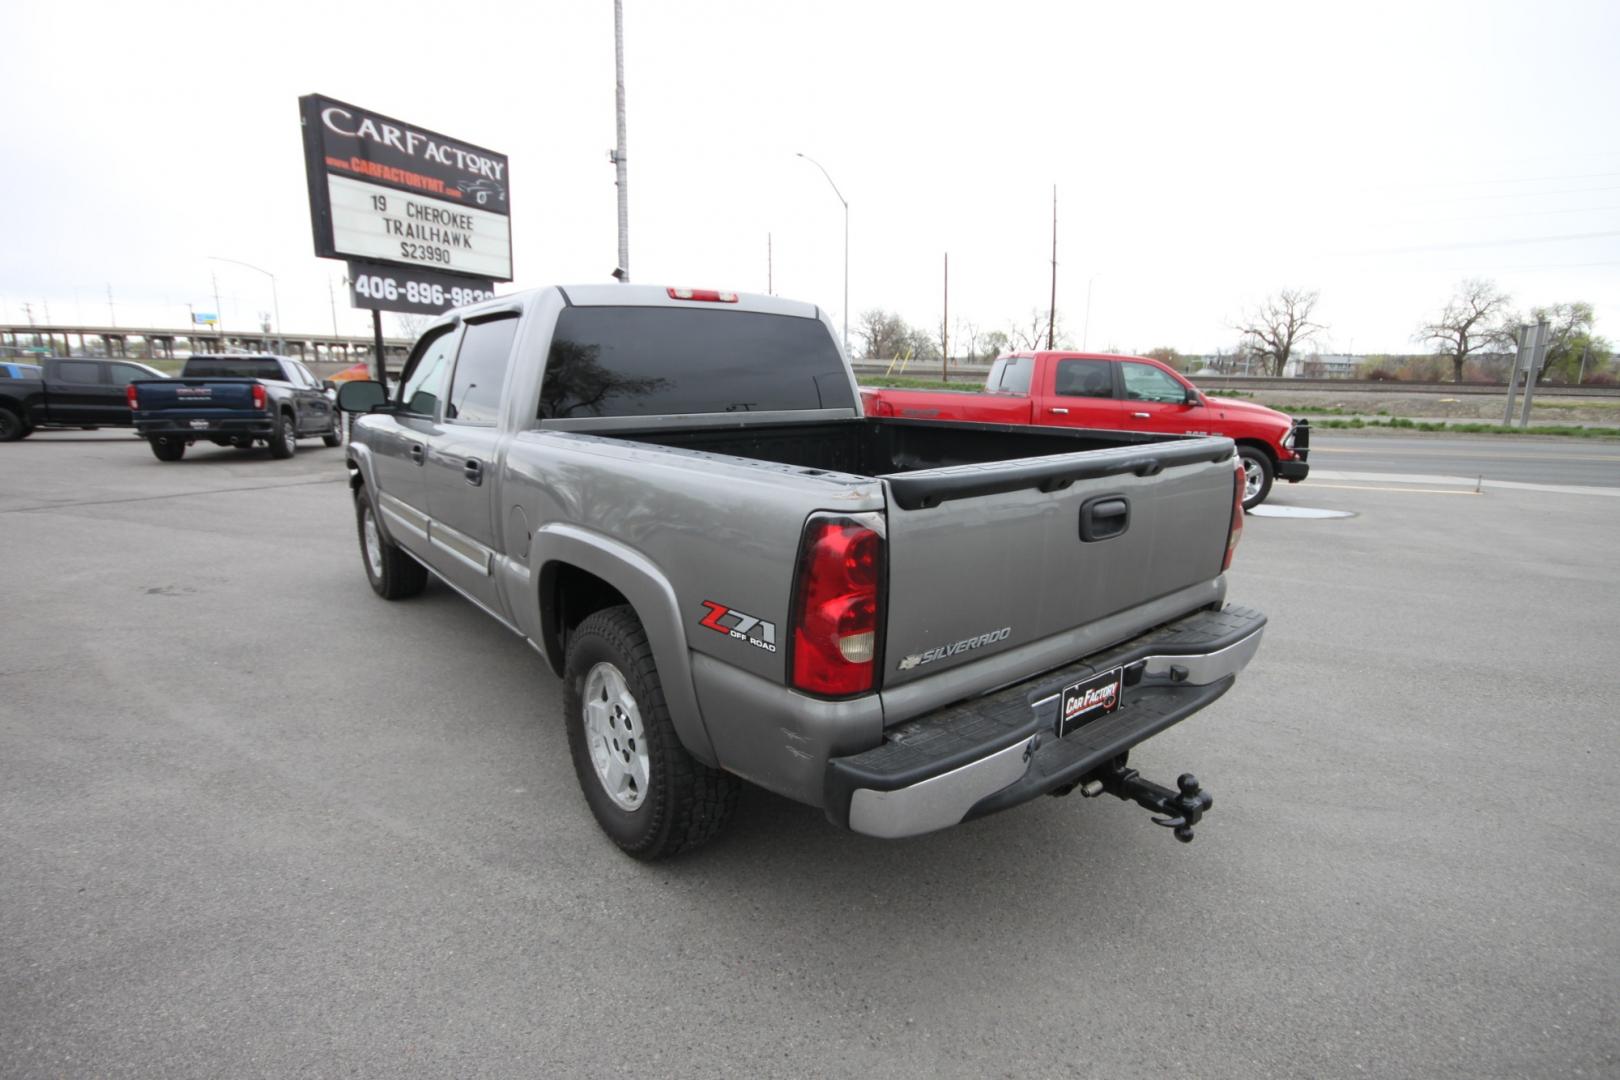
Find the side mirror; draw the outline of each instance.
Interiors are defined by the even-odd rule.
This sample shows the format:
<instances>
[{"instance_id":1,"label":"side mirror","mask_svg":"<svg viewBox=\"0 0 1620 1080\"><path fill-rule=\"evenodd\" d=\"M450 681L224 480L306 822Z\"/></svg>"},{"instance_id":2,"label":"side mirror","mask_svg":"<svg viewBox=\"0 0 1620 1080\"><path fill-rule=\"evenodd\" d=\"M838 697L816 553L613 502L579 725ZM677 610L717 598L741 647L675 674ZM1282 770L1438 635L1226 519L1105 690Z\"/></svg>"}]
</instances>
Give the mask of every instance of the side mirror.
<instances>
[{"instance_id":1,"label":"side mirror","mask_svg":"<svg viewBox=\"0 0 1620 1080\"><path fill-rule=\"evenodd\" d=\"M324 379L322 383L323 388L328 391L337 391L339 388L339 384L331 379Z\"/></svg>"},{"instance_id":2,"label":"side mirror","mask_svg":"<svg viewBox=\"0 0 1620 1080\"><path fill-rule=\"evenodd\" d=\"M1196 406L1202 404L1202 399L1198 391L1193 388L1189 387L1185 389L1184 404L1188 406Z\"/></svg>"},{"instance_id":3,"label":"side mirror","mask_svg":"<svg viewBox=\"0 0 1620 1080\"><path fill-rule=\"evenodd\" d=\"M337 403L340 410L351 413L363 414L371 412L387 402L386 392L380 383L373 381L357 381L344 383L338 393Z\"/></svg>"}]
</instances>

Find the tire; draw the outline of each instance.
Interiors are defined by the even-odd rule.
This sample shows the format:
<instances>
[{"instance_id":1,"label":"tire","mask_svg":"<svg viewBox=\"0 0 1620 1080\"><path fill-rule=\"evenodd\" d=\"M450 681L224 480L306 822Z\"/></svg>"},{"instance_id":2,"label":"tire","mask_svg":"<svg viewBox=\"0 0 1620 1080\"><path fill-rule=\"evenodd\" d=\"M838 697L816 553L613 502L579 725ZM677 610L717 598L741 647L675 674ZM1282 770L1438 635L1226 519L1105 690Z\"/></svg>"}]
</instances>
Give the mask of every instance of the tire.
<instances>
[{"instance_id":1,"label":"tire","mask_svg":"<svg viewBox=\"0 0 1620 1080\"><path fill-rule=\"evenodd\" d=\"M296 420L289 414L283 412L277 414L277 420L269 441L269 447L272 458L283 460L292 458L296 452Z\"/></svg>"},{"instance_id":2,"label":"tire","mask_svg":"<svg viewBox=\"0 0 1620 1080\"><path fill-rule=\"evenodd\" d=\"M427 583L428 571L406 552L388 540L377 527L374 507L362 488L355 496L357 529L363 565L371 587L376 594L386 600L400 600L419 594Z\"/></svg>"},{"instance_id":3,"label":"tire","mask_svg":"<svg viewBox=\"0 0 1620 1080\"><path fill-rule=\"evenodd\" d=\"M343 446L343 432L341 415L335 413L331 431L322 436L323 443L328 449Z\"/></svg>"},{"instance_id":4,"label":"tire","mask_svg":"<svg viewBox=\"0 0 1620 1080\"><path fill-rule=\"evenodd\" d=\"M31 433L31 429L26 426L16 413L6 408L0 408L0 442L16 441L26 437Z\"/></svg>"},{"instance_id":5,"label":"tire","mask_svg":"<svg viewBox=\"0 0 1620 1080\"><path fill-rule=\"evenodd\" d=\"M1245 493L1242 505L1245 510L1249 510L1263 502L1268 496L1273 484L1274 470L1270 457L1263 451L1249 445L1238 445L1238 456L1244 467L1245 473Z\"/></svg>"},{"instance_id":6,"label":"tire","mask_svg":"<svg viewBox=\"0 0 1620 1080\"><path fill-rule=\"evenodd\" d=\"M154 435L149 440L153 452L157 459L164 462L177 462L183 458L187 448L186 442L174 436Z\"/></svg>"},{"instance_id":7,"label":"tire","mask_svg":"<svg viewBox=\"0 0 1620 1080\"><path fill-rule=\"evenodd\" d=\"M632 608L621 605L592 613L569 635L564 674L564 705L570 751L579 784L600 827L626 853L640 860L656 860L698 847L717 836L734 816L741 784L737 778L694 760L682 745L667 709L648 639Z\"/></svg>"}]
</instances>

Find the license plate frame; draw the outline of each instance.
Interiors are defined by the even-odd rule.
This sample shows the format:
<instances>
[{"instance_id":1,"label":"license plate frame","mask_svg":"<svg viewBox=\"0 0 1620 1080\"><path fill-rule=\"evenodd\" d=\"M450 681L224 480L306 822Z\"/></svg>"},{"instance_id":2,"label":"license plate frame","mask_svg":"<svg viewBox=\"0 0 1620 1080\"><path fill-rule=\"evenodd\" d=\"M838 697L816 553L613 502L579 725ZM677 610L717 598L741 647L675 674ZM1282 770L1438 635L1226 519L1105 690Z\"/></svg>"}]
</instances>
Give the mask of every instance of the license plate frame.
<instances>
[{"instance_id":1,"label":"license plate frame","mask_svg":"<svg viewBox=\"0 0 1620 1080\"><path fill-rule=\"evenodd\" d=\"M1055 730L1060 739L1099 718L1117 712L1123 697L1124 666L1117 666L1065 686L1060 694Z\"/></svg>"}]
</instances>

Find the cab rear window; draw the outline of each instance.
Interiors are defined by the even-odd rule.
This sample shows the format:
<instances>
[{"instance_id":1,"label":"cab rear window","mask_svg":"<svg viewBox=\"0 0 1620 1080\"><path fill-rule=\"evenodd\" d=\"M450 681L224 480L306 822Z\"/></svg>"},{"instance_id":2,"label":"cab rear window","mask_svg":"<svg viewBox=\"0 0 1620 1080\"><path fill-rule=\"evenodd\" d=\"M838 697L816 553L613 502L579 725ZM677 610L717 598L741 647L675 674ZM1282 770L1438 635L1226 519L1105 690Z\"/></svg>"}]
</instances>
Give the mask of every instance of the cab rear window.
<instances>
[{"instance_id":1,"label":"cab rear window","mask_svg":"<svg viewBox=\"0 0 1620 1080\"><path fill-rule=\"evenodd\" d=\"M538 411L539 419L553 419L784 410L854 409L854 394L837 344L820 321L801 317L741 311L692 310L655 307L571 307L560 314L547 358Z\"/></svg>"},{"instance_id":2,"label":"cab rear window","mask_svg":"<svg viewBox=\"0 0 1620 1080\"><path fill-rule=\"evenodd\" d=\"M284 376L279 361L272 358L235 357L206 357L189 359L186 363L182 373L182 377L245 378L283 380Z\"/></svg>"}]
</instances>

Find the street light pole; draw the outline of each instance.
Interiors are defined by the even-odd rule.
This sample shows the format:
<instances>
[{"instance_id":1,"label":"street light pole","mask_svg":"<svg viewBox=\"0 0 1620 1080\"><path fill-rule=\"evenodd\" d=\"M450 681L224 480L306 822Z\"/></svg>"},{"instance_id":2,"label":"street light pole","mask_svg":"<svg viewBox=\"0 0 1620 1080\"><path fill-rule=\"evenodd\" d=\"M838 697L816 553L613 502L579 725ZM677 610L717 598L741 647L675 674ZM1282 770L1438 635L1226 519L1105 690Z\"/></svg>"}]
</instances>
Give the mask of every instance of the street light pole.
<instances>
[{"instance_id":1,"label":"street light pole","mask_svg":"<svg viewBox=\"0 0 1620 1080\"><path fill-rule=\"evenodd\" d=\"M250 269L265 275L270 279L273 297L273 307L275 318L275 326L278 344L284 352L285 346L280 336L279 298L276 277L273 273L260 267L238 260L215 256L208 256L209 260L224 262Z\"/></svg>"},{"instance_id":2,"label":"street light pole","mask_svg":"<svg viewBox=\"0 0 1620 1080\"><path fill-rule=\"evenodd\" d=\"M849 305L849 202L844 198L824 166L813 158L799 151L796 156L803 158L816 166L828 181L842 205L844 212L844 284L843 307L843 342L846 354L850 351L848 327Z\"/></svg>"}]
</instances>

